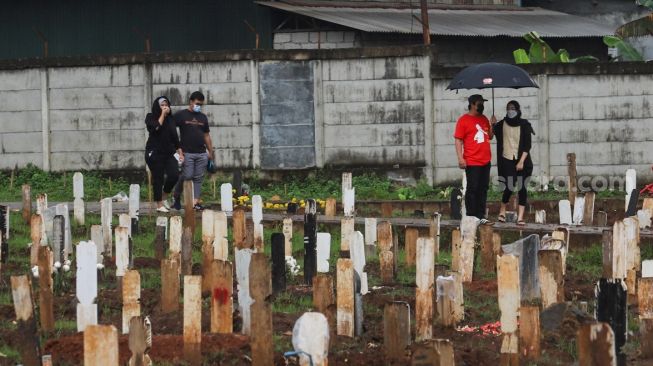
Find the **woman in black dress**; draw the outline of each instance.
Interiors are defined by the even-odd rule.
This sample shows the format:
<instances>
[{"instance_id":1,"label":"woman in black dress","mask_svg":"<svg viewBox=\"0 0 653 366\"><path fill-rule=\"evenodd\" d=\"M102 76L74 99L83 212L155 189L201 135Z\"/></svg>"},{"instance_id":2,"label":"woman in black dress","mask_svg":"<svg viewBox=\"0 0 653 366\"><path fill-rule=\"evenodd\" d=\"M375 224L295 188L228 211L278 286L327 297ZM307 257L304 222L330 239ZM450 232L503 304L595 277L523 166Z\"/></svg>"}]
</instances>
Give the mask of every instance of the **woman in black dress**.
<instances>
[{"instance_id":1,"label":"woman in black dress","mask_svg":"<svg viewBox=\"0 0 653 366\"><path fill-rule=\"evenodd\" d=\"M531 143L531 134L535 134L531 124L527 120L522 118L520 106L517 101L511 100L507 105L507 113L505 118L494 125L494 131L497 141L497 166L500 185L503 189L503 193L498 221L505 222L506 206L513 192L518 192L519 207L518 212L518 225L525 225L524 214L527 203L527 183L533 171L533 163L530 155Z\"/></svg>"},{"instance_id":2,"label":"woman in black dress","mask_svg":"<svg viewBox=\"0 0 653 366\"><path fill-rule=\"evenodd\" d=\"M178 180L179 174L179 164L174 155L176 151L179 155L179 159L183 159L183 155L179 147L180 145L175 123L172 117L170 107L170 103L167 97L161 96L154 100L151 113L146 114L145 122L149 135L146 145L145 158L147 164L151 172L152 180L153 197L157 204L157 211L165 213L169 212L170 207L166 199L174 187Z\"/></svg>"}]
</instances>

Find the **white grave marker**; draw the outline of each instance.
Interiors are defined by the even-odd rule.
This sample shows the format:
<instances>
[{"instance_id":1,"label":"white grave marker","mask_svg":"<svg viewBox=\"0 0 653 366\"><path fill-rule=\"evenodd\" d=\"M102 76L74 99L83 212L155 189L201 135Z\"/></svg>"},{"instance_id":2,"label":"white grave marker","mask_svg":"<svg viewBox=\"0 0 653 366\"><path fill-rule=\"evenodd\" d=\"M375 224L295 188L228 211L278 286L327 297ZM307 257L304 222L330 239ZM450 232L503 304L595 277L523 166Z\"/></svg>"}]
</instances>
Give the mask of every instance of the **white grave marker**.
<instances>
[{"instance_id":1,"label":"white grave marker","mask_svg":"<svg viewBox=\"0 0 653 366\"><path fill-rule=\"evenodd\" d=\"M652 227L651 226L651 214L649 210L638 210L637 215L639 221L639 225L640 229L644 229Z\"/></svg>"},{"instance_id":2,"label":"white grave marker","mask_svg":"<svg viewBox=\"0 0 653 366\"><path fill-rule=\"evenodd\" d=\"M77 263L76 282L76 294L79 302L77 305L77 326L78 332L83 332L88 325L97 325L97 304L94 303L97 297L97 261L98 253L95 243L91 241L87 242L82 241L76 247L76 259Z\"/></svg>"},{"instance_id":3,"label":"white grave marker","mask_svg":"<svg viewBox=\"0 0 653 366\"><path fill-rule=\"evenodd\" d=\"M134 218L138 220L140 207L140 186L137 184L131 184L129 190L128 214L130 218Z\"/></svg>"},{"instance_id":4,"label":"white grave marker","mask_svg":"<svg viewBox=\"0 0 653 366\"><path fill-rule=\"evenodd\" d=\"M115 259L116 269L116 277L123 277L128 268L129 264L129 237L128 228L120 226L115 229L116 253Z\"/></svg>"},{"instance_id":5,"label":"white grave marker","mask_svg":"<svg viewBox=\"0 0 653 366\"><path fill-rule=\"evenodd\" d=\"M215 237L215 230L214 226L215 224L215 220L214 216L215 212L207 209L202 212L202 238L211 237Z\"/></svg>"},{"instance_id":6,"label":"white grave marker","mask_svg":"<svg viewBox=\"0 0 653 366\"><path fill-rule=\"evenodd\" d=\"M365 244L368 245L376 245L377 237L377 219L375 218L366 218L365 221Z\"/></svg>"},{"instance_id":7,"label":"white grave marker","mask_svg":"<svg viewBox=\"0 0 653 366\"><path fill-rule=\"evenodd\" d=\"M546 211L544 210L537 210L535 213L535 223L540 224L546 224Z\"/></svg>"},{"instance_id":8,"label":"white grave marker","mask_svg":"<svg viewBox=\"0 0 653 366\"><path fill-rule=\"evenodd\" d=\"M101 225L103 229L104 246L103 244L104 251L108 256L112 256L112 234L113 234L111 225L112 221L112 202L111 198L105 198L101 200Z\"/></svg>"},{"instance_id":9,"label":"white grave marker","mask_svg":"<svg viewBox=\"0 0 653 366\"><path fill-rule=\"evenodd\" d=\"M85 218L84 193L83 174L77 171L73 176L73 190L74 202L73 204L75 221L80 225L84 225Z\"/></svg>"},{"instance_id":10,"label":"white grave marker","mask_svg":"<svg viewBox=\"0 0 653 366\"><path fill-rule=\"evenodd\" d=\"M170 218L170 238L169 243L170 259L177 259L181 264L181 248L182 226L182 216L174 216Z\"/></svg>"},{"instance_id":11,"label":"white grave marker","mask_svg":"<svg viewBox=\"0 0 653 366\"><path fill-rule=\"evenodd\" d=\"M169 238L168 227L168 217L164 216L158 216L156 219L156 226L162 226L166 228L165 233L165 239L167 239Z\"/></svg>"},{"instance_id":12,"label":"white grave marker","mask_svg":"<svg viewBox=\"0 0 653 366\"><path fill-rule=\"evenodd\" d=\"M641 277L644 278L649 278L653 277L653 260L644 260L643 262L642 260Z\"/></svg>"},{"instance_id":13,"label":"white grave marker","mask_svg":"<svg viewBox=\"0 0 653 366\"><path fill-rule=\"evenodd\" d=\"M358 231L354 231L350 236L350 256L353 262L354 270L358 275L360 279L361 285L360 293L364 295L368 293L367 273L363 271L366 263L365 257L364 238L362 233Z\"/></svg>"},{"instance_id":14,"label":"white grave marker","mask_svg":"<svg viewBox=\"0 0 653 366\"><path fill-rule=\"evenodd\" d=\"M344 216L349 217L353 217L355 212L355 188L349 188L351 189L346 189L343 193L343 198Z\"/></svg>"},{"instance_id":15,"label":"white grave marker","mask_svg":"<svg viewBox=\"0 0 653 366\"><path fill-rule=\"evenodd\" d=\"M129 214L120 214L119 217L119 226L127 228L127 230L130 238L132 236L131 229L131 216L130 218Z\"/></svg>"},{"instance_id":16,"label":"white grave marker","mask_svg":"<svg viewBox=\"0 0 653 366\"><path fill-rule=\"evenodd\" d=\"M236 249L235 253L237 285L238 291L238 300L239 308L242 318L242 334L251 335L251 313L250 308L253 300L250 296L249 272L249 268L253 251L250 249Z\"/></svg>"},{"instance_id":17,"label":"white grave marker","mask_svg":"<svg viewBox=\"0 0 653 366\"><path fill-rule=\"evenodd\" d=\"M73 252L72 243L72 239L70 221L70 215L67 204L57 204L55 210L55 215L62 215L64 218L64 259L68 259L69 255Z\"/></svg>"},{"instance_id":18,"label":"white grave marker","mask_svg":"<svg viewBox=\"0 0 653 366\"><path fill-rule=\"evenodd\" d=\"M583 196L576 196L573 209L573 218L572 220L574 225L579 225L582 223L584 214L585 204L585 197Z\"/></svg>"},{"instance_id":19,"label":"white grave marker","mask_svg":"<svg viewBox=\"0 0 653 366\"><path fill-rule=\"evenodd\" d=\"M222 184L220 189L221 195L221 210L226 213L229 213L233 211L233 203L232 199L233 199L232 185L229 183Z\"/></svg>"},{"instance_id":20,"label":"white grave marker","mask_svg":"<svg viewBox=\"0 0 653 366\"><path fill-rule=\"evenodd\" d=\"M572 224L572 220L571 205L569 200L560 200L559 203L559 210L560 224L563 225L570 225Z\"/></svg>"},{"instance_id":21,"label":"white grave marker","mask_svg":"<svg viewBox=\"0 0 653 366\"><path fill-rule=\"evenodd\" d=\"M228 241L227 237L228 233L228 227L226 214L222 211L214 212L214 222L213 226L214 234L214 259L222 260L227 262L229 253L228 250Z\"/></svg>"},{"instance_id":22,"label":"white grave marker","mask_svg":"<svg viewBox=\"0 0 653 366\"><path fill-rule=\"evenodd\" d=\"M263 218L263 203L262 199L260 195L255 195L253 196L252 197L252 220L255 226L261 223Z\"/></svg>"},{"instance_id":23,"label":"white grave marker","mask_svg":"<svg viewBox=\"0 0 653 366\"><path fill-rule=\"evenodd\" d=\"M316 241L317 257L317 271L320 273L328 273L329 271L330 246L331 244L331 234L318 232Z\"/></svg>"},{"instance_id":24,"label":"white grave marker","mask_svg":"<svg viewBox=\"0 0 653 366\"><path fill-rule=\"evenodd\" d=\"M103 246L104 242L103 241L103 234L101 225L91 225L91 241L96 244L97 261L98 265L103 263L103 251L104 253Z\"/></svg>"},{"instance_id":25,"label":"white grave marker","mask_svg":"<svg viewBox=\"0 0 653 366\"><path fill-rule=\"evenodd\" d=\"M300 354L300 365L305 366L311 364L315 366L326 366L328 360L329 338L330 337L328 320L322 313L314 312L306 312L297 320L293 328L292 342L294 350ZM306 356L310 354L310 359Z\"/></svg>"},{"instance_id":26,"label":"white grave marker","mask_svg":"<svg viewBox=\"0 0 653 366\"><path fill-rule=\"evenodd\" d=\"M625 188L626 192L625 201L625 206L624 211L627 211L630 200L630 197L633 190L636 189L636 183L637 175L636 170L632 169L628 169L626 172L626 179Z\"/></svg>"}]
</instances>

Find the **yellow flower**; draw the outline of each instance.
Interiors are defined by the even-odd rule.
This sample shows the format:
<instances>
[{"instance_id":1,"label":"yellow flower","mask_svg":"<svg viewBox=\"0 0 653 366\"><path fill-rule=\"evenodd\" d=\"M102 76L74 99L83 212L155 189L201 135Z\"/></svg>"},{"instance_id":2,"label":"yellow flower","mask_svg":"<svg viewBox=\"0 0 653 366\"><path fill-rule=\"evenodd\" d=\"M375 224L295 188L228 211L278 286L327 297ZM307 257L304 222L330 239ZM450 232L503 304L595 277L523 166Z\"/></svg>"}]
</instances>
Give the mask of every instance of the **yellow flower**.
<instances>
[{"instance_id":1,"label":"yellow flower","mask_svg":"<svg viewBox=\"0 0 653 366\"><path fill-rule=\"evenodd\" d=\"M297 199L293 197L291 201L293 203L297 203Z\"/></svg>"}]
</instances>

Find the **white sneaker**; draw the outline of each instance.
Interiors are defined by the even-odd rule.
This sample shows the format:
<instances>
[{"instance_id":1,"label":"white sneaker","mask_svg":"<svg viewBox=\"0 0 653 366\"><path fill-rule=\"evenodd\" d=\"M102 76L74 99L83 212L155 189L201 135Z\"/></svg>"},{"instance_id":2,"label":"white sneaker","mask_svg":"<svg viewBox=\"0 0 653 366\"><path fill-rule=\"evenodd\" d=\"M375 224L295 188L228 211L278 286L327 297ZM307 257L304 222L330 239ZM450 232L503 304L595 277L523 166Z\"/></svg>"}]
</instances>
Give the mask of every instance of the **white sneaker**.
<instances>
[{"instance_id":1,"label":"white sneaker","mask_svg":"<svg viewBox=\"0 0 653 366\"><path fill-rule=\"evenodd\" d=\"M163 206L158 208L157 209L156 211L163 213L169 213L169 209Z\"/></svg>"},{"instance_id":2,"label":"white sneaker","mask_svg":"<svg viewBox=\"0 0 653 366\"><path fill-rule=\"evenodd\" d=\"M163 201L163 207L164 207L168 210L172 209L171 208L169 203L167 199Z\"/></svg>"}]
</instances>

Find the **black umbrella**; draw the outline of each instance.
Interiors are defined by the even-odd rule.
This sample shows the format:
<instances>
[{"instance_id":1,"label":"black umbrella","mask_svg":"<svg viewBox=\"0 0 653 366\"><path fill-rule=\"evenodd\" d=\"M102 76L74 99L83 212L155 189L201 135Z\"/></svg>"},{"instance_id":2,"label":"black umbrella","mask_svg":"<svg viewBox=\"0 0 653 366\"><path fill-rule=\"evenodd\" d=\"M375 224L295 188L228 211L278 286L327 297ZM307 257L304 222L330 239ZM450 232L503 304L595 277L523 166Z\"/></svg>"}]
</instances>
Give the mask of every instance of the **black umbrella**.
<instances>
[{"instance_id":1,"label":"black umbrella","mask_svg":"<svg viewBox=\"0 0 653 366\"><path fill-rule=\"evenodd\" d=\"M519 67L511 64L499 63L490 62L469 66L458 73L453 79L446 89L448 90L469 89L479 89L492 88L492 110L494 115L494 88L513 88L515 89L529 87L540 88L537 84L526 71Z\"/></svg>"}]
</instances>

